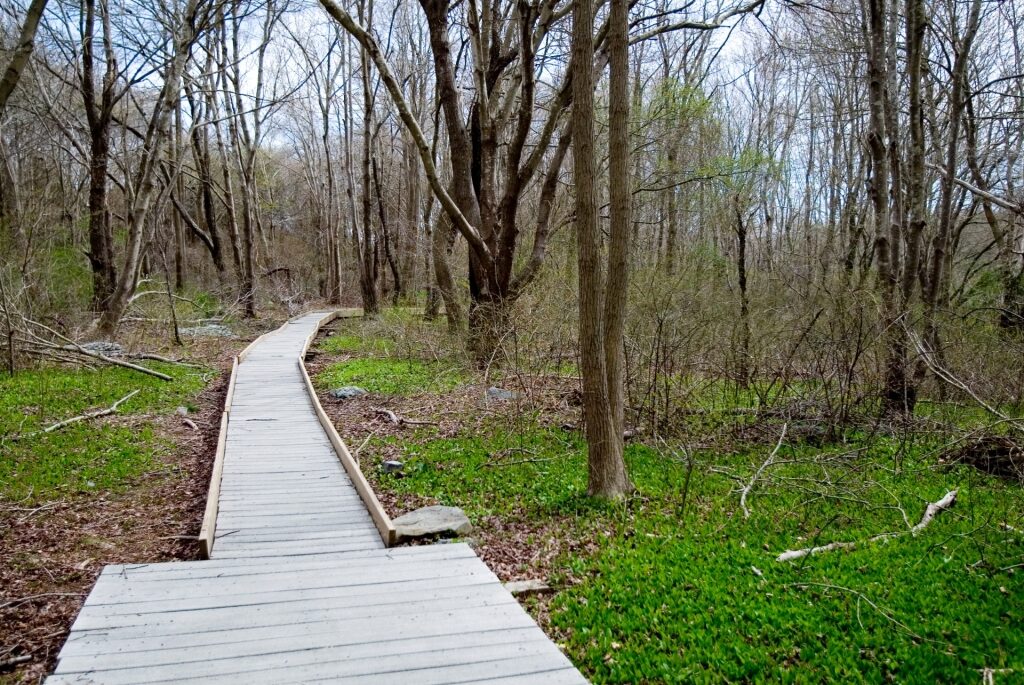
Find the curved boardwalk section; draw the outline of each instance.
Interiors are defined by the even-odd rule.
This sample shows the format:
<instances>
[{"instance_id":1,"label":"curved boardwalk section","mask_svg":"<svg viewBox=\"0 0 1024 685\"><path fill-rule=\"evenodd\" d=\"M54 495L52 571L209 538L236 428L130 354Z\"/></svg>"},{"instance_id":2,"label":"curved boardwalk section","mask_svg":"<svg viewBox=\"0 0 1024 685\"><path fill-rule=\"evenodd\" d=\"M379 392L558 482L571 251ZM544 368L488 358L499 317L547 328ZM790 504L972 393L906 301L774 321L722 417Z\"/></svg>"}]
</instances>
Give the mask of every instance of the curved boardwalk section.
<instances>
[{"instance_id":1,"label":"curved boardwalk section","mask_svg":"<svg viewBox=\"0 0 1024 685\"><path fill-rule=\"evenodd\" d=\"M212 559L195 562L107 566L86 601L61 652L51 685L70 683L336 683L438 685L447 683L560 684L587 683L467 545L453 544L387 549L318 420L296 359L325 314L319 312L295 319L255 344L239 364L227 428Z\"/></svg>"}]
</instances>

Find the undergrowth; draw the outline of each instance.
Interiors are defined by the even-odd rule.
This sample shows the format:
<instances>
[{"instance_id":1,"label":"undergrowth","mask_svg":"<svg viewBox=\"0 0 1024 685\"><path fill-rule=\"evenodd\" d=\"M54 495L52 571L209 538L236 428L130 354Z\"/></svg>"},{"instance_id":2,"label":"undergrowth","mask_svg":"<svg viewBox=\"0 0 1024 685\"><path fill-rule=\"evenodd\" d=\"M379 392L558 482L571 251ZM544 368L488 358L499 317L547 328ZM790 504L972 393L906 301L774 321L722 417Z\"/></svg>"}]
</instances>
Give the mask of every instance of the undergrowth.
<instances>
[{"instance_id":1,"label":"undergrowth","mask_svg":"<svg viewBox=\"0 0 1024 685\"><path fill-rule=\"evenodd\" d=\"M998 683L1024 682L1024 501L1019 484L939 461L944 435L848 432L842 444L811 441L794 430L750 491L748 519L742 513L738 493L769 455L779 431L758 442L735 442L727 452L702 448L696 420L686 441L628 445L625 458L637 492L623 503L598 503L586 496L586 448L579 433L546 426L541 415L508 417L519 404L508 402L483 421L462 406L464 429L423 428L368 440L362 454L397 454L405 464L403 476L376 474L377 487L462 507L476 523L498 516L504 524L558 536L586 535L592 544L570 549L548 567L537 568L558 591L538 616L576 664L595 683L841 682L976 683L992 668ZM358 366L360 382L397 393L409 388L400 358ZM955 507L940 514L919 536L909 532L928 506L954 488L960 492ZM817 554L792 562L775 561L780 552L834 542L858 542L854 548ZM873 543L868 538L890 532L899 536ZM741 426L751 421L745 413L736 419ZM419 390L431 387L418 376Z\"/></svg>"},{"instance_id":2,"label":"undergrowth","mask_svg":"<svg viewBox=\"0 0 1024 685\"><path fill-rule=\"evenodd\" d=\"M1018 488L962 467L944 472L905 458L901 473L888 466L894 446L885 442L836 469L836 477L859 480L850 490L833 492L813 484L823 475L820 463L783 463L751 498L752 516L744 520L738 506L737 482L710 469L732 466L737 473L751 474L765 454L753 451L725 457L699 453L689 460L638 444L627 448L627 462L638 493L622 505L598 504L586 497L585 452L579 438L540 428L517 437L503 432L436 439L426 436L402 442L407 476L384 479L385 487L462 507L475 520L491 515L592 531L599 543L598 554L561 558L551 578L562 588L552 604L551 625L573 659L598 683L649 682L978 682L981 668L1024 670L1024 576L1011 568L1024 558L1024 515ZM774 559L782 550L836 541L859 541L883 532L907 530L899 506L915 524L927 505L955 487L960 489L957 507L941 516L923 533L781 564ZM817 450L783 447L779 460L810 458Z\"/></svg>"},{"instance_id":3,"label":"undergrowth","mask_svg":"<svg viewBox=\"0 0 1024 685\"><path fill-rule=\"evenodd\" d=\"M168 382L117 367L93 369L45 368L21 371L16 376L0 378L0 498L19 501L36 502L64 494L119 489L154 465L153 454L166 446L147 420L149 415L172 412L179 406L193 407L191 402L207 381L203 372L181 366L153 363L151 367L171 375L175 380ZM134 390L140 391L119 407L116 415L70 425L50 433L38 433L47 426L92 410L105 408Z\"/></svg>"}]
</instances>

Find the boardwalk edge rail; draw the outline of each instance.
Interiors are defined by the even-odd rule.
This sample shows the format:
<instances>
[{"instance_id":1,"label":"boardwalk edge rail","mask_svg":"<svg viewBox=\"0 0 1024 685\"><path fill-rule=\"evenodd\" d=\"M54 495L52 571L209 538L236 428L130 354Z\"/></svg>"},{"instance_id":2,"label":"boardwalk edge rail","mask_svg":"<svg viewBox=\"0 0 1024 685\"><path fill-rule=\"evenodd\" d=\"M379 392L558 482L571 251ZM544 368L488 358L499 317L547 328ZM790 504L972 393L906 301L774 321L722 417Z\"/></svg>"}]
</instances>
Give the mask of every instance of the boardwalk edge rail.
<instances>
[{"instance_id":1,"label":"boardwalk edge rail","mask_svg":"<svg viewBox=\"0 0 1024 685\"><path fill-rule=\"evenodd\" d=\"M305 366L304 361L309 348L322 327L339 317L358 316L358 310L333 311L318 321L314 330L307 338L297 359L297 363L309 396L318 419L334 448L338 458L368 510L385 546L393 546L397 541L397 533L395 528L350 452L321 405ZM238 366L256 345L273 331L269 331L259 336L234 358L220 423L220 429L202 525L198 538L201 558L209 559L212 553L215 537L227 434Z\"/></svg>"},{"instance_id":2,"label":"boardwalk edge rail","mask_svg":"<svg viewBox=\"0 0 1024 685\"><path fill-rule=\"evenodd\" d=\"M240 361L249 350L260 338L256 339L240 354L234 357L220 423L218 439L202 524L198 538L201 559L209 559L213 549L219 505L220 488L222 479L228 427L230 411L233 400L237 370Z\"/></svg>"},{"instance_id":3,"label":"boardwalk edge rail","mask_svg":"<svg viewBox=\"0 0 1024 685\"><path fill-rule=\"evenodd\" d=\"M322 327L340 317L358 316L359 310L344 310L332 312L321 319L307 339L298 358L297 363L318 419L334 448L338 458L368 510L385 546L390 547L398 542L397 532L390 518L380 503L361 470L358 463L352 455L323 408L304 363L307 352Z\"/></svg>"}]
</instances>

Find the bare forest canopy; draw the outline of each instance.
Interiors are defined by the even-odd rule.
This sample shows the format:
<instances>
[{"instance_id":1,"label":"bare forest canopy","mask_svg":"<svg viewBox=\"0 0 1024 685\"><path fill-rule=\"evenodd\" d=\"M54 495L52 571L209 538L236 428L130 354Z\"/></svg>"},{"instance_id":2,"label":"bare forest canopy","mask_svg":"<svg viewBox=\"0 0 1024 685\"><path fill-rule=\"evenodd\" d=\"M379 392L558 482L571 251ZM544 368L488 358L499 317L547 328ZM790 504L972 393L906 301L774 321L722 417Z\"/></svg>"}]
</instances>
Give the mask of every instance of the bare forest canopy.
<instances>
[{"instance_id":1,"label":"bare forest canopy","mask_svg":"<svg viewBox=\"0 0 1024 685\"><path fill-rule=\"evenodd\" d=\"M1000 420L1022 402L1024 314L1024 8L1018 0L803 0L699 3L676 0L419 0L230 0L80 0L0 0L0 291L6 362L13 374L37 342L108 337L143 318L143 302L218 301L208 316L257 316L266 306L297 310L311 300L360 305L370 314L388 302L417 304L446 322L479 365L500 361L514 330L531 330L535 354L580 357L589 433L604 415L607 435L644 422L659 432L684 403L679 378L716 378L770 398L797 386L832 427L860 412L909 413L920 398L964 401ZM594 492L628 491L627 474L611 469L590 483Z\"/></svg>"}]
</instances>

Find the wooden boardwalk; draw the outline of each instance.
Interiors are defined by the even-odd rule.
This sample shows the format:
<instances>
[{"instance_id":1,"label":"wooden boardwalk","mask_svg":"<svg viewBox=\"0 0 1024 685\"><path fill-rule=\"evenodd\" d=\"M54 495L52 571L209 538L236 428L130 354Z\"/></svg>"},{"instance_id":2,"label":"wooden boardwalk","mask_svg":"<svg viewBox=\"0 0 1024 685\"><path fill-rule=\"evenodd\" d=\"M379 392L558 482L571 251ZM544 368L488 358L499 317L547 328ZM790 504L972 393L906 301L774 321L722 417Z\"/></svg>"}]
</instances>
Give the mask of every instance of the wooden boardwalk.
<instances>
[{"instance_id":1,"label":"wooden boardwalk","mask_svg":"<svg viewBox=\"0 0 1024 685\"><path fill-rule=\"evenodd\" d=\"M294 319L252 346L237 367L223 445L219 497L211 504L216 526L210 561L106 566L85 603L64 646L49 685L72 683L332 683L435 685L447 683L580 684L586 681L468 546L459 543L387 549L381 526L340 461L335 444L320 422L297 358L325 315L322 311Z\"/></svg>"}]
</instances>

